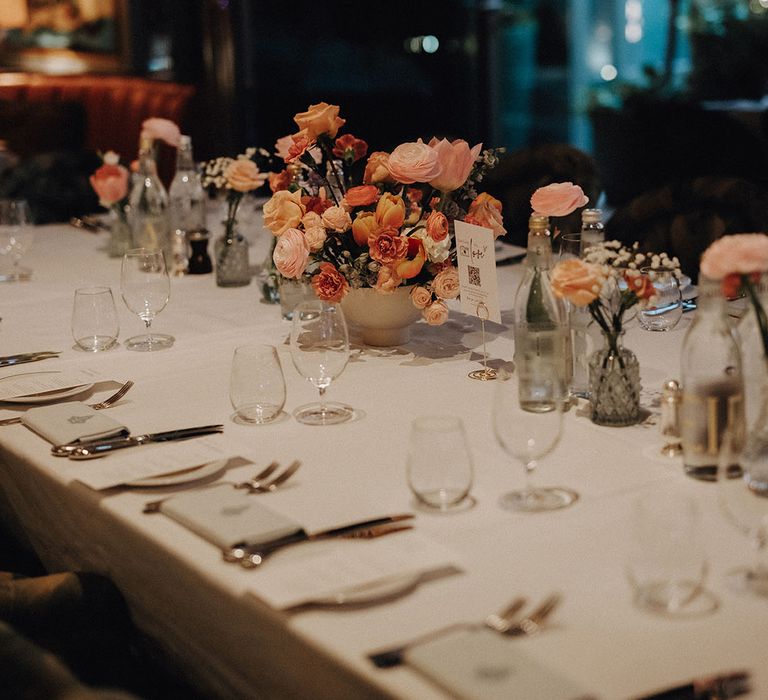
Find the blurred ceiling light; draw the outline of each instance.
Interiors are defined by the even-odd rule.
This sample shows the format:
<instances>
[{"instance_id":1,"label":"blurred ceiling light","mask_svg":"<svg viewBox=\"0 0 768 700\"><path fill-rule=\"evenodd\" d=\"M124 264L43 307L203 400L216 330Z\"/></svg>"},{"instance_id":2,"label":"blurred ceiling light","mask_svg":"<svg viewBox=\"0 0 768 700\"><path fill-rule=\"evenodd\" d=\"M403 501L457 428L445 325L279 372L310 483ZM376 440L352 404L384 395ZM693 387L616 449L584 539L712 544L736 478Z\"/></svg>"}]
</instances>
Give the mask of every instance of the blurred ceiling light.
<instances>
[{"instance_id":1,"label":"blurred ceiling light","mask_svg":"<svg viewBox=\"0 0 768 700\"><path fill-rule=\"evenodd\" d=\"M642 40L643 34L642 26L639 24L627 24L625 28L625 39L630 43L638 43Z\"/></svg>"},{"instance_id":2,"label":"blurred ceiling light","mask_svg":"<svg viewBox=\"0 0 768 700\"><path fill-rule=\"evenodd\" d=\"M643 13L642 3L638 0L626 0L625 7L625 16L628 21L633 22L637 22L642 21Z\"/></svg>"},{"instance_id":3,"label":"blurred ceiling light","mask_svg":"<svg viewBox=\"0 0 768 700\"><path fill-rule=\"evenodd\" d=\"M436 36L431 35L423 36L422 44L423 50L427 53L434 53L438 50L439 46L439 41Z\"/></svg>"},{"instance_id":4,"label":"blurred ceiling light","mask_svg":"<svg viewBox=\"0 0 768 700\"><path fill-rule=\"evenodd\" d=\"M610 81L614 80L618 76L618 72L615 66L611 64L606 64L601 68L600 73L601 78L606 81Z\"/></svg>"},{"instance_id":5,"label":"blurred ceiling light","mask_svg":"<svg viewBox=\"0 0 768 700\"><path fill-rule=\"evenodd\" d=\"M422 52L431 54L436 52L441 44L435 35L426 35L407 38L404 42L404 47L407 53L420 53Z\"/></svg>"},{"instance_id":6,"label":"blurred ceiling light","mask_svg":"<svg viewBox=\"0 0 768 700\"><path fill-rule=\"evenodd\" d=\"M3 0L0 3L0 28L5 29L19 28L25 26L28 22L28 10L26 0Z\"/></svg>"}]
</instances>

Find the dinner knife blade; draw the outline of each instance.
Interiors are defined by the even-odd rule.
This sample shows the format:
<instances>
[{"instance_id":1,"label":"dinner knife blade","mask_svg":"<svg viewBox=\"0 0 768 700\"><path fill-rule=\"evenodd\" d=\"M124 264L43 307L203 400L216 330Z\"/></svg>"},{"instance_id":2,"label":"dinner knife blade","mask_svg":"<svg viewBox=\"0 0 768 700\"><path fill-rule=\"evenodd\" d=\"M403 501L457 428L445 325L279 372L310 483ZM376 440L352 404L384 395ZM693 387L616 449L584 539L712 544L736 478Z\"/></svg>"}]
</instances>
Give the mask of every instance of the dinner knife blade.
<instances>
[{"instance_id":1,"label":"dinner knife blade","mask_svg":"<svg viewBox=\"0 0 768 700\"><path fill-rule=\"evenodd\" d=\"M60 445L52 448L52 453L57 456L66 456L70 459L77 460L91 459L101 457L115 450L142 445L150 443L165 442L188 439L200 436L223 432L224 425L218 424L181 429L121 438L82 443L74 447L70 445Z\"/></svg>"},{"instance_id":2,"label":"dinner knife blade","mask_svg":"<svg viewBox=\"0 0 768 700\"><path fill-rule=\"evenodd\" d=\"M648 695L643 696L637 700L726 700L751 692L750 675L747 671L735 671L705 678L701 678Z\"/></svg>"},{"instance_id":3,"label":"dinner knife blade","mask_svg":"<svg viewBox=\"0 0 768 700\"><path fill-rule=\"evenodd\" d=\"M0 368L49 359L58 357L60 353L56 352L40 352L36 353L30 353L0 358Z\"/></svg>"}]
</instances>

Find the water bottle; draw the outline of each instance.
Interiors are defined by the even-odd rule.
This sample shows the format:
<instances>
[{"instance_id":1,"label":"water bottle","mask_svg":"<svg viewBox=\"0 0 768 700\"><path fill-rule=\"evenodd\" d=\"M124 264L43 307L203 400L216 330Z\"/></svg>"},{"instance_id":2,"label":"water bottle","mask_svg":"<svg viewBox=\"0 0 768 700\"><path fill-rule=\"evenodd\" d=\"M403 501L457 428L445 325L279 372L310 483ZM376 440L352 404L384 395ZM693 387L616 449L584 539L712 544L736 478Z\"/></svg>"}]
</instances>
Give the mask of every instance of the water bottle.
<instances>
[{"instance_id":1,"label":"water bottle","mask_svg":"<svg viewBox=\"0 0 768 700\"><path fill-rule=\"evenodd\" d=\"M169 190L170 214L170 246L169 273L177 275L187 272L189 236L191 232L204 230L205 226L205 194L200 177L194 162L191 138L182 134L177 151L176 171Z\"/></svg>"}]
</instances>

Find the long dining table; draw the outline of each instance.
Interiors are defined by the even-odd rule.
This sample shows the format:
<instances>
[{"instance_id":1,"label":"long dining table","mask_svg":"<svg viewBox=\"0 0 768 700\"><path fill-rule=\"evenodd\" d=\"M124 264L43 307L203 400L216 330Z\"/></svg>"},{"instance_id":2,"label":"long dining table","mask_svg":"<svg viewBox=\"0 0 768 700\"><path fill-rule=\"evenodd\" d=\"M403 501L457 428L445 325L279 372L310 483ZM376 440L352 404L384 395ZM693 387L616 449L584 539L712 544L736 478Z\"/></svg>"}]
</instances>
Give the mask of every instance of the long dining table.
<instances>
[{"instance_id":1,"label":"long dining table","mask_svg":"<svg viewBox=\"0 0 768 700\"><path fill-rule=\"evenodd\" d=\"M664 381L680 376L682 339L695 313L686 313L673 331L649 333L630 321L624 341L641 361L643 422L623 429L593 425L583 402L566 412L561 443L536 467L535 483L568 487L580 494L572 507L544 513L512 513L500 507L499 496L523 484L523 469L498 445L492 426L493 382L474 381L466 375L481 366L484 339L491 364L512 360L511 311L522 264L498 267L503 325L486 323L484 338L480 323L453 304L448 322L439 328L416 322L406 345L386 349L365 347L351 328L352 354L346 369L329 387L327 397L353 406L356 419L340 425L318 427L299 424L289 413L316 397L316 390L293 368L288 341L291 324L282 318L279 305L264 303L258 281L241 288L219 288L211 274L171 278L171 299L152 326L175 337L174 347L160 352L131 352L124 347L125 338L142 332L143 324L120 300L120 260L106 256L107 233L91 234L62 224L37 227L35 243L22 262L34 270L30 280L0 285L0 355L39 350L60 350L59 358L22 366L30 371L85 367L106 380L136 382L126 397L107 412L135 434L222 422L227 452L248 459L212 480L244 480L269 462L300 459L304 465L282 489L252 497L296 516L356 501L367 501L384 511L415 513L413 533L451 557L452 573L426 578L404 594L348 606L310 605L278 610L260 595L261 572L224 561L220 549L167 516L141 512L147 500L203 488L199 482L153 489L119 486L98 491L73 478L72 462L51 456L49 444L22 424L0 427L0 511L3 523L28 541L49 570L90 570L109 576L125 596L136 624L160 643L180 670L216 698L392 698L427 700L447 697L447 692L408 665L377 669L366 655L455 623L479 622L518 594L532 606L555 590L563 601L537 635L509 638L509 649L598 698L628 698L724 671L747 669L752 675L752 698L768 698L768 600L730 588L726 573L750 560L749 540L722 514L717 485L686 478L681 459L662 456L658 403ZM688 614L658 615L637 606L625 566L635 546L629 519L637 497L682 491L698 504L708 567L702 606ZM472 499L451 513L434 512L416 505L405 476L409 434L414 417L435 414L458 415L465 425L474 467ZM288 387L284 417L259 427L234 422L228 387L233 348L252 342L276 346ZM94 284L113 288L120 318L120 344L104 353L78 351L69 332L74 289ZM255 229L252 259L263 258L267 238ZM0 419L18 415L25 406L1 404ZM380 538L395 547L401 533ZM0 379L23 370L0 368ZM97 471L110 457L88 463Z\"/></svg>"}]
</instances>

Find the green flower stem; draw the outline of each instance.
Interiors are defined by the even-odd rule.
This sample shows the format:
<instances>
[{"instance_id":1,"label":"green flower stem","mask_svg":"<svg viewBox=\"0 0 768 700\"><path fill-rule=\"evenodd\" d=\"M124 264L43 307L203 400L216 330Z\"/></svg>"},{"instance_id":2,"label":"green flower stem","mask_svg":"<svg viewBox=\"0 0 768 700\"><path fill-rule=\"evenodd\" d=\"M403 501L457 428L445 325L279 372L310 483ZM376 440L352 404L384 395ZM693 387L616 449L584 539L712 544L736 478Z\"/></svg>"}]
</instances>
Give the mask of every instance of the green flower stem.
<instances>
[{"instance_id":1,"label":"green flower stem","mask_svg":"<svg viewBox=\"0 0 768 700\"><path fill-rule=\"evenodd\" d=\"M328 161L333 172L340 187L342 181L340 177L334 161L334 155L330 147L328 138L324 135L319 137L317 142ZM337 206L339 205L339 201L336 196L334 189L329 183L325 174L320 173L328 186L328 189Z\"/></svg>"},{"instance_id":2,"label":"green flower stem","mask_svg":"<svg viewBox=\"0 0 768 700\"><path fill-rule=\"evenodd\" d=\"M757 293L748 275L741 275L742 284L747 293L754 308L757 319L764 351L764 356L768 359L768 318Z\"/></svg>"},{"instance_id":3,"label":"green flower stem","mask_svg":"<svg viewBox=\"0 0 768 700\"><path fill-rule=\"evenodd\" d=\"M227 199L228 210L227 211L227 218L225 222L225 236L227 240L232 240L234 236L234 228L236 221L236 214L243 195L239 192L231 191Z\"/></svg>"}]
</instances>

